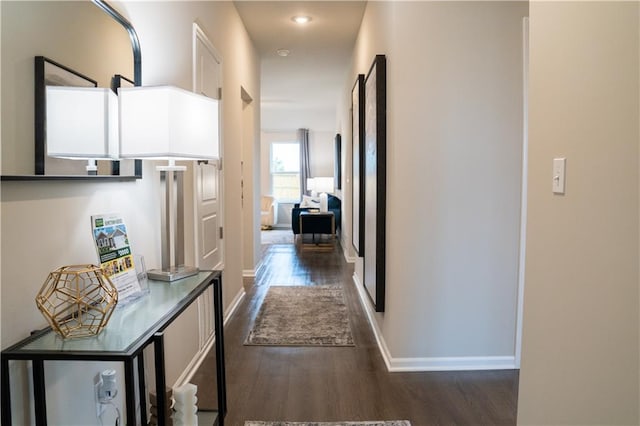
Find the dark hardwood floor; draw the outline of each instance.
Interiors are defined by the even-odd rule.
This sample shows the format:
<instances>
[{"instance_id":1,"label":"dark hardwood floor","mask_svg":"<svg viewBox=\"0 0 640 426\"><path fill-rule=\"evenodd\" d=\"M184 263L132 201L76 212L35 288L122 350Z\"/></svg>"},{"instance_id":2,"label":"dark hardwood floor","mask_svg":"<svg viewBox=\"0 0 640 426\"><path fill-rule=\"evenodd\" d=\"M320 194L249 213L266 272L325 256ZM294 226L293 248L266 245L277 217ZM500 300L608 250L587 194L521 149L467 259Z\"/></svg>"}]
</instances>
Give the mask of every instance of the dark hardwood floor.
<instances>
[{"instance_id":1,"label":"dark hardwood floor","mask_svg":"<svg viewBox=\"0 0 640 426\"><path fill-rule=\"evenodd\" d=\"M516 421L518 371L421 372L417 373L388 373L384 364L352 280L353 266L346 263L339 248L332 252L301 252L295 245L287 244L263 245L263 260L257 271L255 282L245 282L247 296L225 328L226 370L228 401L227 425L242 426L246 420L311 421L410 420L413 426L441 425L514 425ZM244 341L267 290L272 285L314 285L336 283L343 285L348 303L355 347L279 347L243 346ZM196 376L209 376L214 361L207 358Z\"/></svg>"}]
</instances>

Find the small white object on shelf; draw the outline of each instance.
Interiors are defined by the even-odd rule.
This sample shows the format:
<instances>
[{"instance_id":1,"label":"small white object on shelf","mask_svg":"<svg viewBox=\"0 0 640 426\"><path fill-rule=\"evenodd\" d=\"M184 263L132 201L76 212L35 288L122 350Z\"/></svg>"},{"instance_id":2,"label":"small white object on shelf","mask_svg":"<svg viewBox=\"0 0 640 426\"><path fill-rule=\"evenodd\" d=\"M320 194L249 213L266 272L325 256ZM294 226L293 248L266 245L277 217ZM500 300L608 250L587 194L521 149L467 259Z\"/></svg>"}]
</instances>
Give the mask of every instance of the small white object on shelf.
<instances>
[{"instance_id":1,"label":"small white object on shelf","mask_svg":"<svg viewBox=\"0 0 640 426\"><path fill-rule=\"evenodd\" d=\"M174 403L173 408L175 412L173 418L175 426L198 426L196 399L197 385L188 383L178 387L173 388L173 395Z\"/></svg>"}]
</instances>

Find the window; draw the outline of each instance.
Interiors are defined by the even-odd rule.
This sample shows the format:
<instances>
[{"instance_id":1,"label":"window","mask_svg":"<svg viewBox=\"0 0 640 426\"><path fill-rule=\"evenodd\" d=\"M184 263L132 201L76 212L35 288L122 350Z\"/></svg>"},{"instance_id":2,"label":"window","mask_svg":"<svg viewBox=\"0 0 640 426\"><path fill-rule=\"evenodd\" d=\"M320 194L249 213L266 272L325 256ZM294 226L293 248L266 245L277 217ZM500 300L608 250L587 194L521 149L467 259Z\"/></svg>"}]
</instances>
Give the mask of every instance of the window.
<instances>
[{"instance_id":1,"label":"window","mask_svg":"<svg viewBox=\"0 0 640 426\"><path fill-rule=\"evenodd\" d=\"M300 198L300 150L299 143L295 142L278 142L271 145L271 164L272 186L272 193L276 200L283 202L297 202Z\"/></svg>"}]
</instances>

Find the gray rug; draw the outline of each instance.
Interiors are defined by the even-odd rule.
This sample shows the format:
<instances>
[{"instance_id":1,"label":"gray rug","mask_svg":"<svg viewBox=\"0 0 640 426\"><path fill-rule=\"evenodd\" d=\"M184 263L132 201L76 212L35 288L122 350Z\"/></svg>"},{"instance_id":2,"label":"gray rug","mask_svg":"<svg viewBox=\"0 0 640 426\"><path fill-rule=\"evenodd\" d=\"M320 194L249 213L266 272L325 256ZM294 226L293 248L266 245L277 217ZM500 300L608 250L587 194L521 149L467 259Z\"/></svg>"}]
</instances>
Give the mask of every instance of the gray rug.
<instances>
[{"instance_id":1,"label":"gray rug","mask_svg":"<svg viewBox=\"0 0 640 426\"><path fill-rule=\"evenodd\" d=\"M246 421L244 426L411 426L410 422L405 420L396 421L376 421L354 422L275 422L253 421Z\"/></svg>"},{"instance_id":2,"label":"gray rug","mask_svg":"<svg viewBox=\"0 0 640 426\"><path fill-rule=\"evenodd\" d=\"M294 235L291 229L285 229L287 230L279 229L274 229L272 230L263 230L261 233L261 244L265 245L272 244L294 244Z\"/></svg>"},{"instance_id":3,"label":"gray rug","mask_svg":"<svg viewBox=\"0 0 640 426\"><path fill-rule=\"evenodd\" d=\"M349 319L342 287L334 285L328 286L270 286L253 326L245 342L246 345L309 346L353 346L353 340L350 327Z\"/></svg>"}]
</instances>

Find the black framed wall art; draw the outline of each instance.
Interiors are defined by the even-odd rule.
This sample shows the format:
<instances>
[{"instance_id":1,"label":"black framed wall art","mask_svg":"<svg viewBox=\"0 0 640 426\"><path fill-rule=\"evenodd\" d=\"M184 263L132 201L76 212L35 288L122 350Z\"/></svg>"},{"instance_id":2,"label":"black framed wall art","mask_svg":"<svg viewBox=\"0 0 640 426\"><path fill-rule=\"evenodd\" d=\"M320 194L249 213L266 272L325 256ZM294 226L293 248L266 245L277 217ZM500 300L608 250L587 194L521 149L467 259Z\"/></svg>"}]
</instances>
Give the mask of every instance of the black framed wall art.
<instances>
[{"instance_id":1,"label":"black framed wall art","mask_svg":"<svg viewBox=\"0 0 640 426\"><path fill-rule=\"evenodd\" d=\"M364 74L359 74L352 90L352 106L351 110L352 116L352 244L356 253L361 258L364 254L364 233L361 228L364 224L364 146Z\"/></svg>"},{"instance_id":2,"label":"black framed wall art","mask_svg":"<svg viewBox=\"0 0 640 426\"><path fill-rule=\"evenodd\" d=\"M342 151L342 139L339 133L335 135L334 150L334 169L335 189L342 189L342 163L341 159Z\"/></svg>"},{"instance_id":3,"label":"black framed wall art","mask_svg":"<svg viewBox=\"0 0 640 426\"><path fill-rule=\"evenodd\" d=\"M385 308L385 247L386 177L386 56L377 54L365 80L365 122L364 151L365 209L364 230L366 235L364 251L364 286L375 307L376 312L383 312Z\"/></svg>"}]
</instances>

